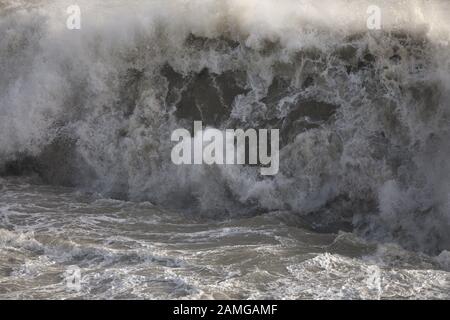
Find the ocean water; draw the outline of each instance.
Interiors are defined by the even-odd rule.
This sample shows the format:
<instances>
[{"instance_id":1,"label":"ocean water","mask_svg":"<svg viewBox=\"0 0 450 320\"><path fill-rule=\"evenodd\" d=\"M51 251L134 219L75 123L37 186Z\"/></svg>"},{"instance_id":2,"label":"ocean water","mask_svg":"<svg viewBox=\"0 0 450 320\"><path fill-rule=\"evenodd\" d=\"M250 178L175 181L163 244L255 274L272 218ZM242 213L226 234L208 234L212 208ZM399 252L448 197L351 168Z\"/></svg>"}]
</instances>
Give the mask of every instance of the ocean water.
<instances>
[{"instance_id":1,"label":"ocean water","mask_svg":"<svg viewBox=\"0 0 450 320\"><path fill-rule=\"evenodd\" d=\"M80 0L81 30L70 30L65 26L71 1L45 1L0 0L0 299L42 299L450 299L450 167L450 3L443 0L322 0L177 0ZM177 128L191 129L195 120L217 130L259 128L280 130L280 172L274 176L261 176L259 166L199 165L175 166L171 160L171 133ZM381 8L382 29L368 30L366 23L370 4ZM75 267L80 271L80 286L75 290L67 285L67 271Z\"/></svg>"},{"instance_id":2,"label":"ocean water","mask_svg":"<svg viewBox=\"0 0 450 320\"><path fill-rule=\"evenodd\" d=\"M436 257L404 250L399 245L370 243L348 232L314 232L310 223L289 212L276 211L252 217L221 220L198 219L161 209L147 202L140 203L103 199L95 195L83 194L72 189L31 184L21 180L1 180L0 281L0 298L5 299L446 299L450 298L450 252L445 252ZM81 273L80 291L67 288L66 271L70 266L79 266Z\"/></svg>"}]
</instances>

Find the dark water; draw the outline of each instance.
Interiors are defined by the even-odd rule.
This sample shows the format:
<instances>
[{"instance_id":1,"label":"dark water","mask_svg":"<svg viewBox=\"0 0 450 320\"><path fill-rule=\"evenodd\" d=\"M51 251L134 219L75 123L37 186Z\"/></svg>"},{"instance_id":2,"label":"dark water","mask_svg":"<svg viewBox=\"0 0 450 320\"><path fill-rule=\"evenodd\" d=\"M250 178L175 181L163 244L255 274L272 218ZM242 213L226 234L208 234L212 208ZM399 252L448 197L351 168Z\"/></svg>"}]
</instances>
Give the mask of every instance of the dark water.
<instances>
[{"instance_id":1,"label":"dark water","mask_svg":"<svg viewBox=\"0 0 450 320\"><path fill-rule=\"evenodd\" d=\"M238 218L216 221L197 219L177 213L161 210L149 203L135 203L102 199L69 189L32 185L22 180L1 180L0 211L0 298L53 299L81 298L94 299L164 299L170 298L193 299L369 299L400 298L413 299L450 298L449 252L434 257L403 250L398 245L369 243L351 233L318 233L311 230L311 224L288 212L272 212L249 218ZM80 292L67 287L66 270L72 266L79 266L81 273Z\"/></svg>"},{"instance_id":2,"label":"dark water","mask_svg":"<svg viewBox=\"0 0 450 320\"><path fill-rule=\"evenodd\" d=\"M450 200L450 48L449 6L447 1L242 0L174 1L79 1L82 21L81 30L66 29L68 1L4 1L0 1L0 177L0 298L449 298ZM218 130L255 128L280 129L280 172L275 176L261 176L258 166L175 166L170 159L172 131L179 128L191 129L195 119ZM381 7L382 29L369 31L366 25L368 4ZM68 291L65 273L71 265L81 269L81 291Z\"/></svg>"}]
</instances>

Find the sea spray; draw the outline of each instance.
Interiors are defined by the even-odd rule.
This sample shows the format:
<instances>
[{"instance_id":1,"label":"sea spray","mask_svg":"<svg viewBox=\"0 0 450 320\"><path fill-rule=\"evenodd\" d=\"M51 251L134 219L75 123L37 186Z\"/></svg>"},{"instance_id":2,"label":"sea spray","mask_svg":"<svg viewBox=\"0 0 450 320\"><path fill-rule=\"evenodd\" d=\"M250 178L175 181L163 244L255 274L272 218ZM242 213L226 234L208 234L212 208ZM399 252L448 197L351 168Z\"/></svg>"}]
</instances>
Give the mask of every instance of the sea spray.
<instances>
[{"instance_id":1,"label":"sea spray","mask_svg":"<svg viewBox=\"0 0 450 320\"><path fill-rule=\"evenodd\" d=\"M78 1L82 22L80 30L69 30L66 25L70 1L3 1L0 17L0 165L3 175L37 173L46 183L72 186L114 198L153 202L160 205L213 216L238 216L274 210L287 210L314 220L317 228L339 228L342 221L349 222L362 234L385 241L396 241L414 249L436 251L450 248L449 216L450 169L448 164L450 69L448 4L444 1L268 1L246 0L134 1ZM178 128L189 128L196 119L211 128L223 131L229 128L280 130L279 173L274 176L263 176L256 166L177 166L171 160L171 133ZM368 9L371 4L381 8L381 29L367 29Z\"/></svg>"}]
</instances>

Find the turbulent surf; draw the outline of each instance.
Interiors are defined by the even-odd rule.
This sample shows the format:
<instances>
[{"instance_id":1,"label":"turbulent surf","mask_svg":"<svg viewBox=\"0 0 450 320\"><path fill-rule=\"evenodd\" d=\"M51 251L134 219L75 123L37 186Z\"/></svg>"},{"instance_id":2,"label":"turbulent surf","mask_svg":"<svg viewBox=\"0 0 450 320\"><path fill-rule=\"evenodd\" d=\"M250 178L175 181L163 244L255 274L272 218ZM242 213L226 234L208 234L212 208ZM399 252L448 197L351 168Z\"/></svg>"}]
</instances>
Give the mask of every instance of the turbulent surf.
<instances>
[{"instance_id":1,"label":"turbulent surf","mask_svg":"<svg viewBox=\"0 0 450 320\"><path fill-rule=\"evenodd\" d=\"M447 1L285 0L183 0L76 1L81 9L81 30L66 29L68 1L27 1L1 0L0 5L0 229L0 297L173 298L449 298L450 196L450 6ZM180 127L191 131L194 120L209 128L280 129L279 173L273 176L261 176L259 166L196 165L178 166L171 162L171 133ZM79 265L84 276L82 292L66 292L61 274L68 265ZM381 7L382 29L367 30L367 9L371 4Z\"/></svg>"}]
</instances>

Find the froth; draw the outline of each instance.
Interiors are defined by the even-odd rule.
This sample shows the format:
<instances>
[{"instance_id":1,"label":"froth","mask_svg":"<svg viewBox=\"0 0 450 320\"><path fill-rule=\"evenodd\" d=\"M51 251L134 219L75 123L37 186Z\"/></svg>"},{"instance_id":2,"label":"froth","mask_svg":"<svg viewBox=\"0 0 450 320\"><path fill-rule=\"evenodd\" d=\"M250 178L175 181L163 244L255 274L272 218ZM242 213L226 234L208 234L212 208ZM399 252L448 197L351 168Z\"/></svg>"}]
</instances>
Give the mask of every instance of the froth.
<instances>
[{"instance_id":1,"label":"froth","mask_svg":"<svg viewBox=\"0 0 450 320\"><path fill-rule=\"evenodd\" d=\"M0 17L0 93L0 161L3 171L25 167L37 171L48 182L90 188L112 197L151 201L180 208L193 208L209 214L237 214L276 209L284 209L318 216L318 226L335 220L325 218L331 212L335 217L355 215L355 224L369 233L384 231L410 246L426 250L441 250L449 247L448 226L449 222L447 192L450 188L445 161L448 147L449 50L441 44L449 40L448 4L444 1L322 1L192 0L188 1L94 1L79 1L82 20L81 30L68 30L65 26L68 1L5 2ZM239 125L281 127L280 174L273 178L261 178L254 167L174 167L170 160L170 131L180 127L190 128L192 120L204 120L208 126L221 129ZM368 5L379 5L382 11L382 31L367 31L366 21Z\"/></svg>"}]
</instances>

